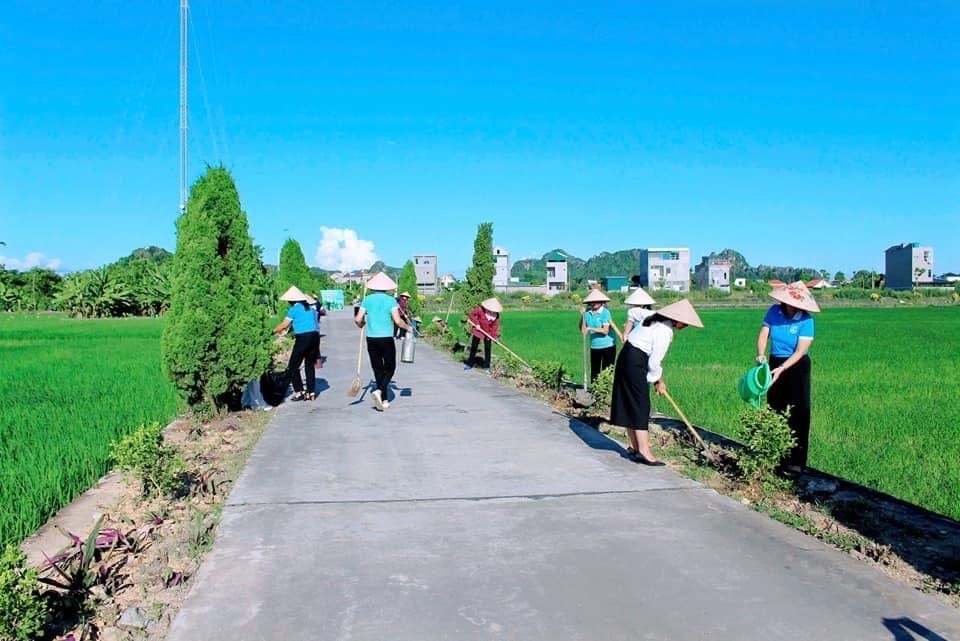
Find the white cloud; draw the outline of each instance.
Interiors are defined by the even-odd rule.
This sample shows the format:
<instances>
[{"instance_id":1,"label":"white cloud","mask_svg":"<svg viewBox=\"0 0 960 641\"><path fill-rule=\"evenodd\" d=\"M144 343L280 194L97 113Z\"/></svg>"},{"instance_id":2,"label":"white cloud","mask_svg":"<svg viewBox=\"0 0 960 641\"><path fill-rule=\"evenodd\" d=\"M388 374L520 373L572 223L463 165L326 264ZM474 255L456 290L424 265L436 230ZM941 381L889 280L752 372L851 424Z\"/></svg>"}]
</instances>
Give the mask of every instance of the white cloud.
<instances>
[{"instance_id":1,"label":"white cloud","mask_svg":"<svg viewBox=\"0 0 960 641\"><path fill-rule=\"evenodd\" d=\"M0 256L0 264L10 270L27 271L35 267L39 267L53 270L57 270L61 266L62 262L59 258L48 258L43 254L39 252L30 252L22 259L12 257Z\"/></svg>"},{"instance_id":2,"label":"white cloud","mask_svg":"<svg viewBox=\"0 0 960 641\"><path fill-rule=\"evenodd\" d=\"M321 226L321 238L315 256L315 262L319 267L330 270L349 271L368 268L378 260L372 241L364 240L358 238L356 231L349 229L332 228Z\"/></svg>"}]
</instances>

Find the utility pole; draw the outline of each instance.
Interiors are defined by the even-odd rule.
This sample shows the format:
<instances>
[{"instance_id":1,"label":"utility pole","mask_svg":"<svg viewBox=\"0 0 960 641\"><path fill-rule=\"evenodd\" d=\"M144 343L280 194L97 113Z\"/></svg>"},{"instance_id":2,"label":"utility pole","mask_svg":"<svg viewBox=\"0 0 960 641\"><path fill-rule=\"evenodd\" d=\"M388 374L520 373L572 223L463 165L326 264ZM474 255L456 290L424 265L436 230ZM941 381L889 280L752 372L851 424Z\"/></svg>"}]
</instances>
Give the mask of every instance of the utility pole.
<instances>
[{"instance_id":1,"label":"utility pole","mask_svg":"<svg viewBox=\"0 0 960 641\"><path fill-rule=\"evenodd\" d=\"M187 63L188 13L189 9L188 0L180 0L180 7L180 130L180 214L185 213L187 198L187 70Z\"/></svg>"}]
</instances>

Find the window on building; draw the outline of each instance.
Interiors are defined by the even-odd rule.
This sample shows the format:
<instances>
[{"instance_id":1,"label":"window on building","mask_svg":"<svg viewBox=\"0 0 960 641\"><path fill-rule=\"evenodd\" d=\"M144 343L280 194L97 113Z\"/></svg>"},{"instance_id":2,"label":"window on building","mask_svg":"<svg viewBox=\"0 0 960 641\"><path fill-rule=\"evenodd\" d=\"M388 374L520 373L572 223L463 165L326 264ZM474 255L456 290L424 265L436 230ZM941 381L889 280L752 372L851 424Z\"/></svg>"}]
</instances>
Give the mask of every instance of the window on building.
<instances>
[{"instance_id":1,"label":"window on building","mask_svg":"<svg viewBox=\"0 0 960 641\"><path fill-rule=\"evenodd\" d=\"M679 252L661 252L661 260L679 260Z\"/></svg>"}]
</instances>

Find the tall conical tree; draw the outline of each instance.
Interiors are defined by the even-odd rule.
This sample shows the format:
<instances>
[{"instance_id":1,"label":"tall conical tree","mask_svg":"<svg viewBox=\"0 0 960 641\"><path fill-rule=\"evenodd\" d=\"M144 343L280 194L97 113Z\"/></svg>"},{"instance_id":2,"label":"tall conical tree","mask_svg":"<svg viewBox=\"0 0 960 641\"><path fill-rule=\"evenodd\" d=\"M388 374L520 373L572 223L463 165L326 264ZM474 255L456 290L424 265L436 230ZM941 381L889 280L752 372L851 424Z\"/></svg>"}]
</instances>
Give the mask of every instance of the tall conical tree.
<instances>
[{"instance_id":1,"label":"tall conical tree","mask_svg":"<svg viewBox=\"0 0 960 641\"><path fill-rule=\"evenodd\" d=\"M193 184L186 210L177 221L177 244L170 275L170 308L162 340L162 359L165 370L188 405L199 413L216 413L235 405L246 383L265 373L271 364L271 337L267 307L260 304L257 287L261 267L233 179L224 167L211 168Z\"/></svg>"},{"instance_id":2,"label":"tall conical tree","mask_svg":"<svg viewBox=\"0 0 960 641\"><path fill-rule=\"evenodd\" d=\"M300 245L296 240L288 237L281 249L277 276L278 288L281 293L291 286L295 286L304 292L313 295L317 294L318 286L316 280L311 273Z\"/></svg>"},{"instance_id":3,"label":"tall conical tree","mask_svg":"<svg viewBox=\"0 0 960 641\"><path fill-rule=\"evenodd\" d=\"M494 295L493 279L495 272L493 256L493 223L488 222L479 224L474 244L474 252L472 266L466 270L466 280L463 290L463 302L467 309L471 309L484 300Z\"/></svg>"},{"instance_id":4,"label":"tall conical tree","mask_svg":"<svg viewBox=\"0 0 960 641\"><path fill-rule=\"evenodd\" d=\"M404 265L399 274L398 279L398 292L407 291L411 296L408 308L412 317L419 315L421 310L421 304L418 297L417 278L415 268L412 261L408 260Z\"/></svg>"}]
</instances>

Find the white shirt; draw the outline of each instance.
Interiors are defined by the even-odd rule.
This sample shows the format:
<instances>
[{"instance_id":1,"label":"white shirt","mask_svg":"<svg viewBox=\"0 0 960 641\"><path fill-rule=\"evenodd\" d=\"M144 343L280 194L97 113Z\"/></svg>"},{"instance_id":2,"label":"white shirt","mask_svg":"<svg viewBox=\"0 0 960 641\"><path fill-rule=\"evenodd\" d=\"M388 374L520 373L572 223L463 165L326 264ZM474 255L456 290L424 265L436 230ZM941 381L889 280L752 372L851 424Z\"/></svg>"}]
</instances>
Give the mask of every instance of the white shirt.
<instances>
[{"instance_id":1,"label":"white shirt","mask_svg":"<svg viewBox=\"0 0 960 641\"><path fill-rule=\"evenodd\" d=\"M627 319L633 321L635 327L640 324L647 317L655 313L654 310L647 309L639 306L628 308L627 315Z\"/></svg>"},{"instance_id":2,"label":"white shirt","mask_svg":"<svg viewBox=\"0 0 960 641\"><path fill-rule=\"evenodd\" d=\"M627 342L648 354L648 361L647 382L654 383L662 378L662 361L666 354L673 338L673 328L671 323L657 321L648 326L637 324L626 338Z\"/></svg>"}]
</instances>

